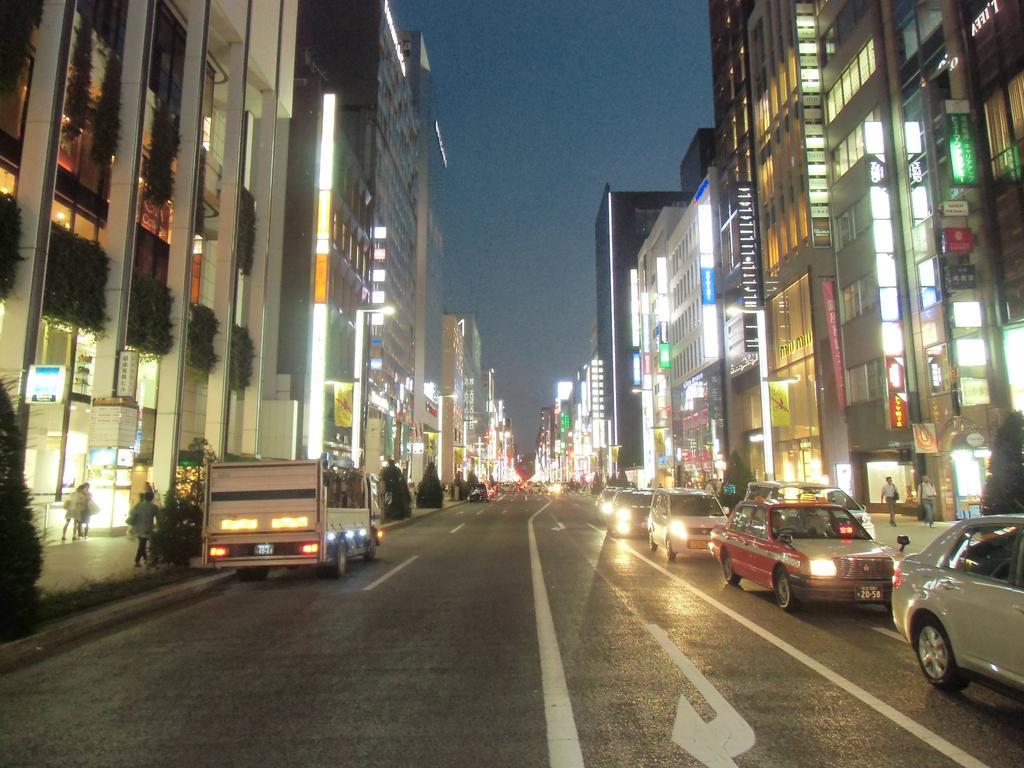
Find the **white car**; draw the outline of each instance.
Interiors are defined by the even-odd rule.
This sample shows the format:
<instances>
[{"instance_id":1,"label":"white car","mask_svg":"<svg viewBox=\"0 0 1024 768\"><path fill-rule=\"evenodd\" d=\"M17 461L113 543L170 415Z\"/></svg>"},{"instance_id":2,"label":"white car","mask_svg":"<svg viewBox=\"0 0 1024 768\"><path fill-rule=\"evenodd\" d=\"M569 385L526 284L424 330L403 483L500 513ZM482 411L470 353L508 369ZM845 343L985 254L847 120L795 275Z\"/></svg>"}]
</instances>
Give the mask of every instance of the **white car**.
<instances>
[{"instance_id":1,"label":"white car","mask_svg":"<svg viewBox=\"0 0 1024 768\"><path fill-rule=\"evenodd\" d=\"M684 489L656 489L652 498L648 526L648 538L651 551L656 551L659 546L664 546L669 561L674 561L678 555L708 555L712 530L727 523L728 519L723 508L714 495L699 491Z\"/></svg>"},{"instance_id":2,"label":"white car","mask_svg":"<svg viewBox=\"0 0 1024 768\"><path fill-rule=\"evenodd\" d=\"M1024 518L1022 514L988 516L959 522L919 553L908 556L898 563L893 578L892 614L898 631L911 643L927 681L943 690L960 690L973 679L981 679L996 687L1024 693Z\"/></svg>"}]
</instances>

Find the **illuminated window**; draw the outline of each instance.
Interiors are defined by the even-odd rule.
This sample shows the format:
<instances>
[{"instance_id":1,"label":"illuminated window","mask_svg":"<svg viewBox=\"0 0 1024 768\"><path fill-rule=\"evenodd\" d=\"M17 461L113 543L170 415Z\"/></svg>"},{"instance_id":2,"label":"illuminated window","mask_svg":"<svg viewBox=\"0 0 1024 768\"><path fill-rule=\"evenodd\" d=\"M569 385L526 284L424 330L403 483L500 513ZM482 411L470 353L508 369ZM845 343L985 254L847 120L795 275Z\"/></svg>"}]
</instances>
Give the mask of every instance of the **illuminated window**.
<instances>
[{"instance_id":1,"label":"illuminated window","mask_svg":"<svg viewBox=\"0 0 1024 768\"><path fill-rule=\"evenodd\" d=\"M875 61L874 42L872 38L861 50L858 55L847 67L839 77L826 97L827 113L829 121L833 120L838 114L849 102L873 73L875 69Z\"/></svg>"}]
</instances>

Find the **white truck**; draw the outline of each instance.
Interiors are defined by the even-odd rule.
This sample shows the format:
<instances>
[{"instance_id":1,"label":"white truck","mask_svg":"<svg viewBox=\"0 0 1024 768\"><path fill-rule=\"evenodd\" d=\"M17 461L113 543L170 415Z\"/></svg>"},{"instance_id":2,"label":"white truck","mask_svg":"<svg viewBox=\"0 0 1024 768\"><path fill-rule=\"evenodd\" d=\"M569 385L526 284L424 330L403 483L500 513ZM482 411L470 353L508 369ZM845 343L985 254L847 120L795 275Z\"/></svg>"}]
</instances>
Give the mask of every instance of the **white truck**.
<instances>
[{"instance_id":1,"label":"white truck","mask_svg":"<svg viewBox=\"0 0 1024 768\"><path fill-rule=\"evenodd\" d=\"M321 463L315 460L239 462L209 464L204 525L204 563L219 569L236 568L240 578L250 580L264 579L272 567L314 567L319 576L337 578L345 574L350 557L362 557L364 561L374 560L379 539L368 510L332 506Z\"/></svg>"}]
</instances>

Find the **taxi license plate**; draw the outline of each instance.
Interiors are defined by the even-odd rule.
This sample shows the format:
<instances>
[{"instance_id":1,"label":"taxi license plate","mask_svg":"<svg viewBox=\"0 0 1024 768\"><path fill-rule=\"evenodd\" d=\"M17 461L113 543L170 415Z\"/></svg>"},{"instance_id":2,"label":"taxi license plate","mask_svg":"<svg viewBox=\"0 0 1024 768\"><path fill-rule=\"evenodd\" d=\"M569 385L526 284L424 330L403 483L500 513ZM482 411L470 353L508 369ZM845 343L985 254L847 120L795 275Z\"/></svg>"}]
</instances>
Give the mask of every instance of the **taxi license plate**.
<instances>
[{"instance_id":1,"label":"taxi license plate","mask_svg":"<svg viewBox=\"0 0 1024 768\"><path fill-rule=\"evenodd\" d=\"M707 549L707 542L699 540L688 540L687 545L689 549Z\"/></svg>"},{"instance_id":2,"label":"taxi license plate","mask_svg":"<svg viewBox=\"0 0 1024 768\"><path fill-rule=\"evenodd\" d=\"M881 587L870 585L857 585L855 595L857 600L883 600L883 592Z\"/></svg>"},{"instance_id":3,"label":"taxi license plate","mask_svg":"<svg viewBox=\"0 0 1024 768\"><path fill-rule=\"evenodd\" d=\"M274 546L272 543L265 543L261 544L255 544L255 555L272 555Z\"/></svg>"}]
</instances>

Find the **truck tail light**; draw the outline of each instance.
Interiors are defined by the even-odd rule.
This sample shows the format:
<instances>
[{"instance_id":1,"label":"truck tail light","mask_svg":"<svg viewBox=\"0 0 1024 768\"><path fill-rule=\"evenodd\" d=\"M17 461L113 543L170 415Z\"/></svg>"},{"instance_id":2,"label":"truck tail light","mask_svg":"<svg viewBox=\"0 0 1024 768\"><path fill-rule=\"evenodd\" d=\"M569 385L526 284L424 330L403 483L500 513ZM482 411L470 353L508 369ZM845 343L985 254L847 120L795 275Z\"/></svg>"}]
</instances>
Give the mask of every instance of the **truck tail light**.
<instances>
[{"instance_id":1,"label":"truck tail light","mask_svg":"<svg viewBox=\"0 0 1024 768\"><path fill-rule=\"evenodd\" d=\"M226 557L228 553L227 547L219 546L212 546L209 550L209 558L217 558Z\"/></svg>"},{"instance_id":2,"label":"truck tail light","mask_svg":"<svg viewBox=\"0 0 1024 768\"><path fill-rule=\"evenodd\" d=\"M302 545L301 550L302 554L317 554L319 550L319 543L308 543Z\"/></svg>"}]
</instances>

